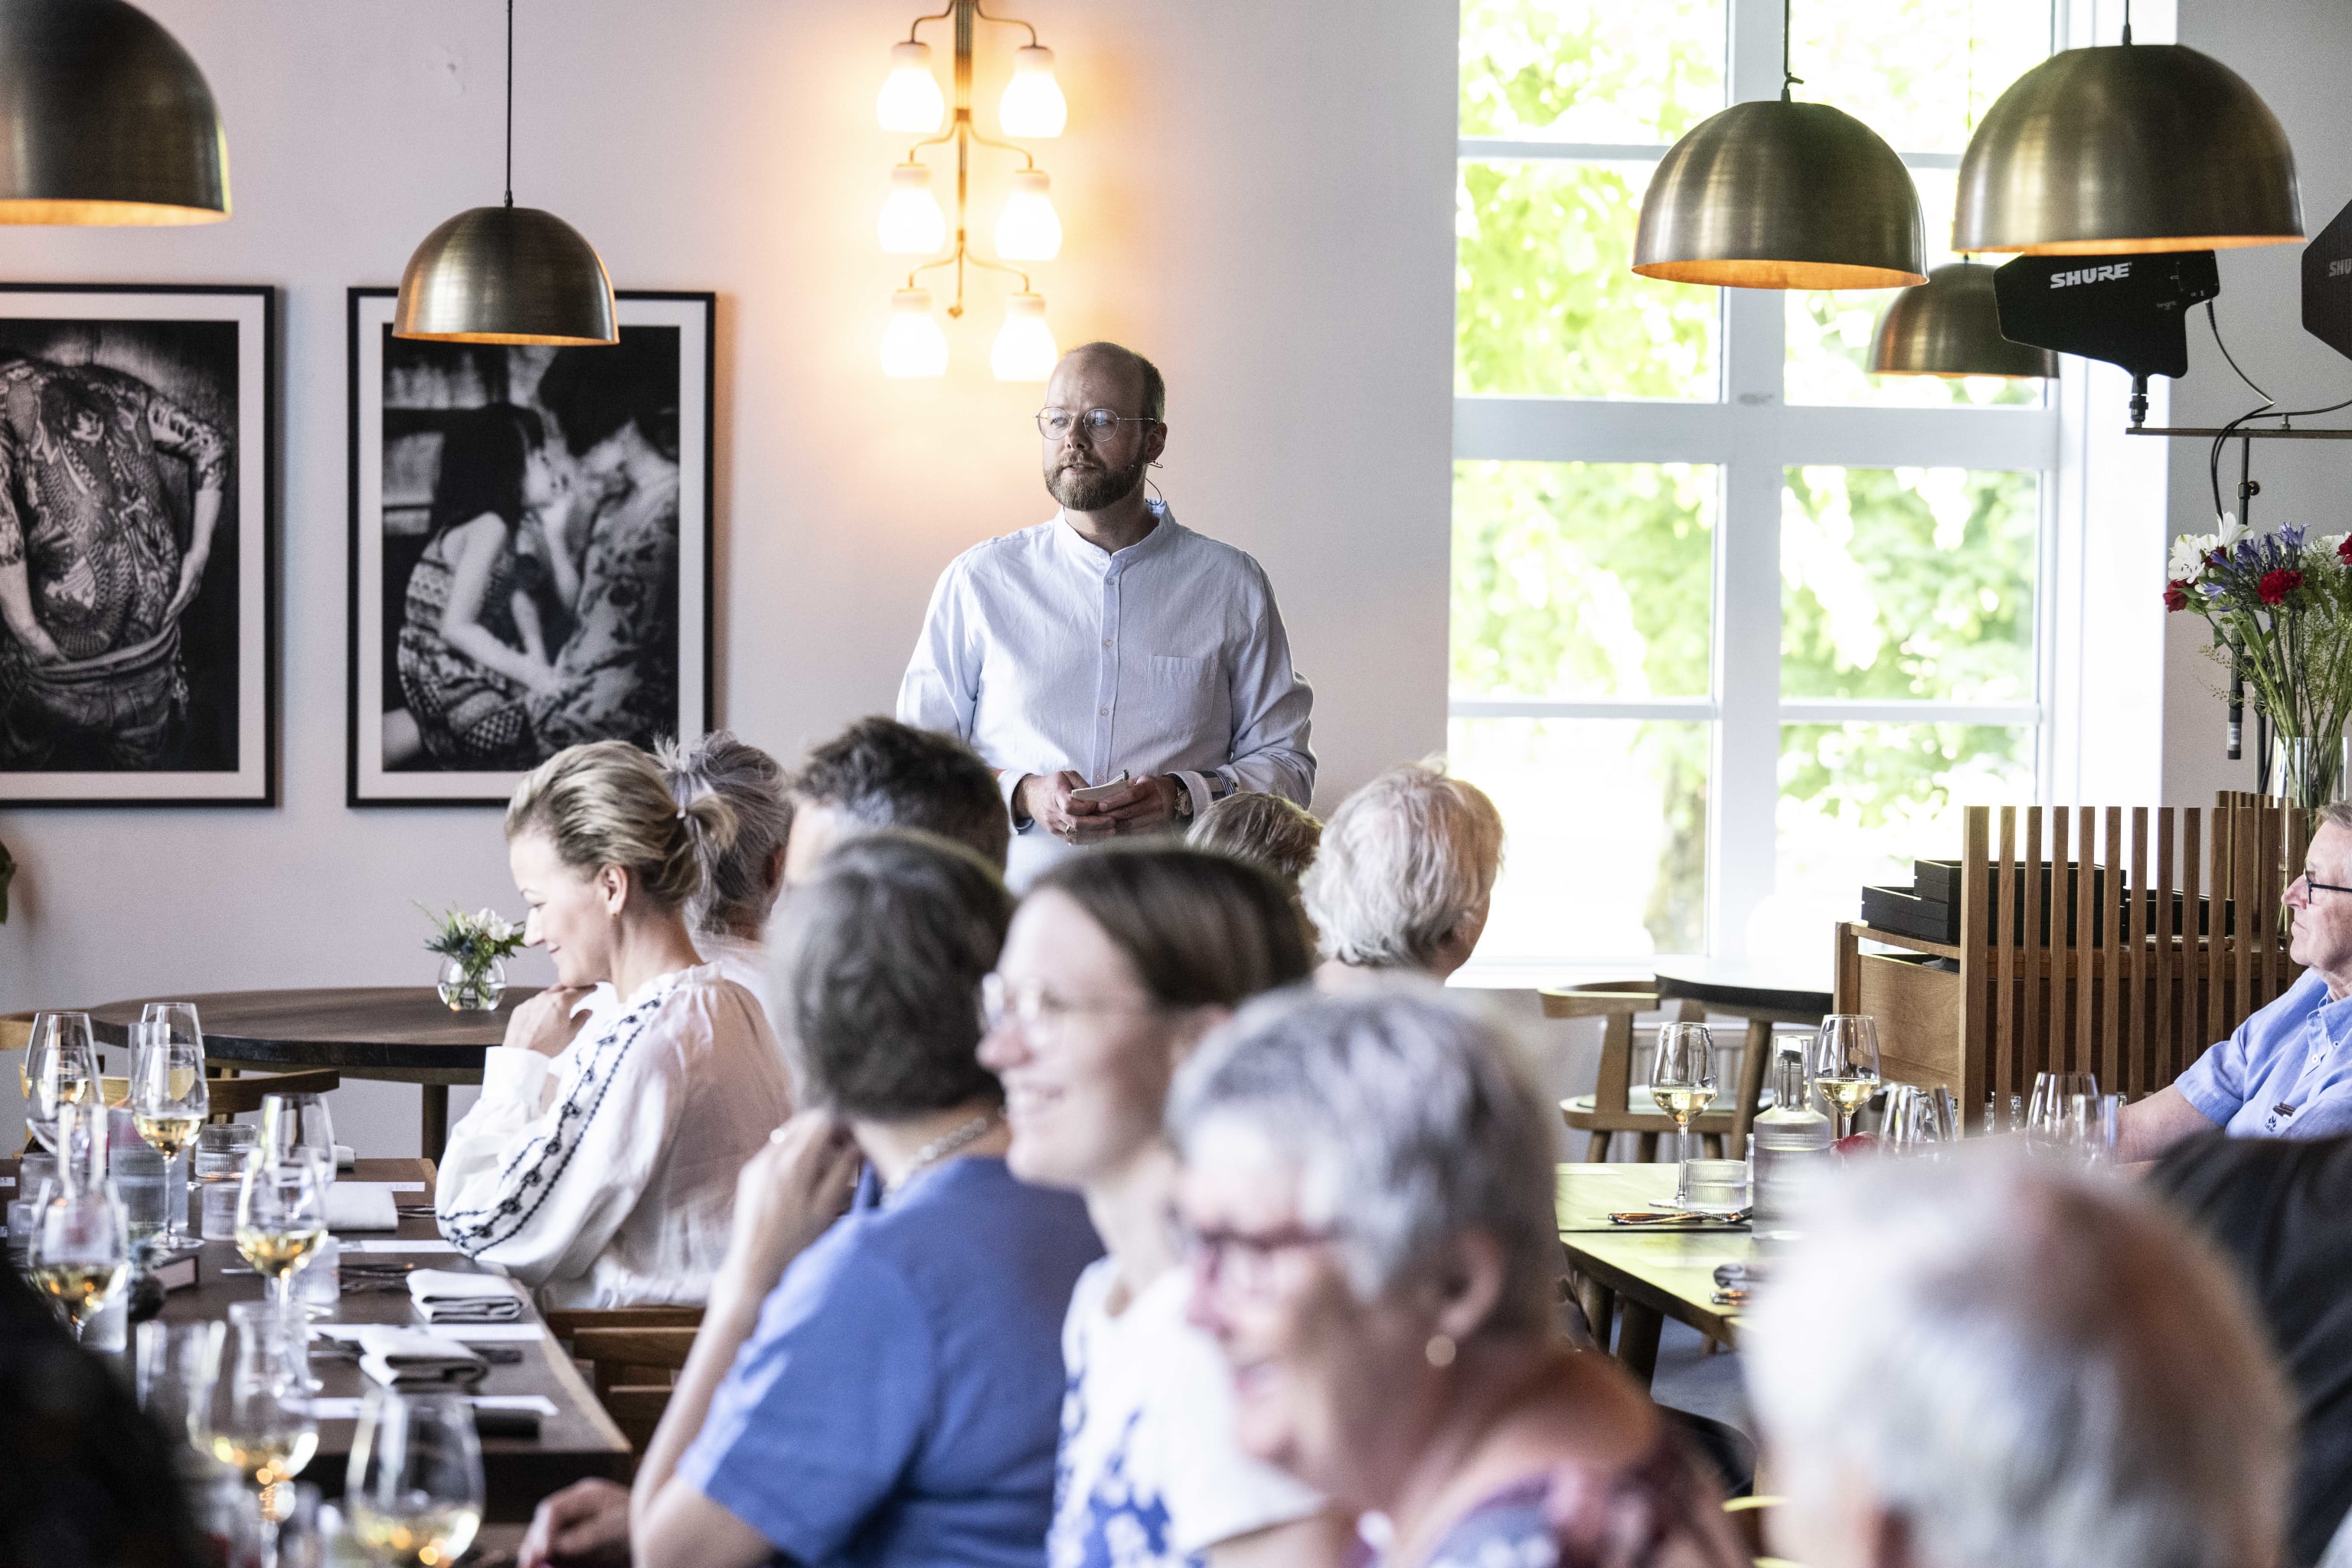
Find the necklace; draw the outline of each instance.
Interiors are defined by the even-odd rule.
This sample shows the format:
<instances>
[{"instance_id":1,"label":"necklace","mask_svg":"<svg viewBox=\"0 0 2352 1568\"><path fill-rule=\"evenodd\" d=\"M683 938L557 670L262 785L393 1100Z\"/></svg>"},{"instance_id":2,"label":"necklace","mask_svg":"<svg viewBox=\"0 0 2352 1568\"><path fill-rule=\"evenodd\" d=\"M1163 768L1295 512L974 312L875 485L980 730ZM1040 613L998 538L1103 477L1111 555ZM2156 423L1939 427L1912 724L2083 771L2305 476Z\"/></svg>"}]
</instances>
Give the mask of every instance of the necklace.
<instances>
[{"instance_id":1,"label":"necklace","mask_svg":"<svg viewBox=\"0 0 2352 1568\"><path fill-rule=\"evenodd\" d=\"M919 1149L907 1167L885 1193L886 1200L901 1193L917 1175L986 1135L1001 1119L1002 1112L992 1110L971 1119Z\"/></svg>"}]
</instances>

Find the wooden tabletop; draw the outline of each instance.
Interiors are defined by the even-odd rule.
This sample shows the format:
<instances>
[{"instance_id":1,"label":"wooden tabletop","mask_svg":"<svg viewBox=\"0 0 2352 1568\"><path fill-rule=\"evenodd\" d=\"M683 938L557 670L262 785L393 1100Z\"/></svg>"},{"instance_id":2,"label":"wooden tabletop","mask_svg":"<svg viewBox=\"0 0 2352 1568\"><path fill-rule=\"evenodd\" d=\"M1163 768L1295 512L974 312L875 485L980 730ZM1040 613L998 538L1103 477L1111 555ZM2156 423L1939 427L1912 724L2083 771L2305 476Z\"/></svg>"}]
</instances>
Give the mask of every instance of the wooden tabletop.
<instances>
[{"instance_id":1,"label":"wooden tabletop","mask_svg":"<svg viewBox=\"0 0 2352 1568\"><path fill-rule=\"evenodd\" d=\"M1693 959L1668 962L1654 968L1657 994L1662 998L1684 998L1732 1013L1755 1011L1816 1020L1832 1008L1832 991L1824 975L1793 973L1728 962Z\"/></svg>"},{"instance_id":2,"label":"wooden tabletop","mask_svg":"<svg viewBox=\"0 0 2352 1568\"><path fill-rule=\"evenodd\" d=\"M536 993L536 988L509 987L495 1012L456 1012L442 1003L432 986L241 991L154 998L194 1003L210 1058L244 1067L340 1068L353 1074L445 1074L478 1082L486 1049L499 1043L514 1006ZM94 1031L103 1044L126 1045L128 1029L149 997L112 1002L89 1009Z\"/></svg>"},{"instance_id":3,"label":"wooden tabletop","mask_svg":"<svg viewBox=\"0 0 2352 1568\"><path fill-rule=\"evenodd\" d=\"M1645 1379L1655 1363L1654 1318L1672 1317L1726 1344L1737 1345L1738 1309L1714 1304L1714 1269L1724 1263L1751 1263L1759 1256L1757 1241L1748 1229L1715 1228L1665 1231L1612 1226L1606 1219L1608 1211L1658 1206L1672 1195L1675 1180L1674 1166L1665 1163L1567 1164L1557 1167L1557 1205L1561 1240L1575 1272L1627 1305L1629 1338L1635 1309L1651 1321L1647 1350L1635 1353L1633 1369ZM1606 1324L1595 1319L1595 1331L1606 1333Z\"/></svg>"},{"instance_id":4,"label":"wooden tabletop","mask_svg":"<svg viewBox=\"0 0 2352 1568\"><path fill-rule=\"evenodd\" d=\"M557 1407L535 1438L484 1436L481 1443L488 1491L488 1519L526 1522L535 1503L550 1493L587 1476L626 1481L631 1463L629 1447L558 1342L544 1334L536 1343L518 1342L525 1358L518 1364L492 1364L477 1394L542 1394ZM166 1321L224 1321L231 1302L263 1299L263 1280L256 1274L225 1272L245 1265L231 1241L204 1242L196 1287L170 1293L160 1318ZM341 1495L356 1425L352 1420L320 1420L319 1450L301 1477L331 1497ZM347 1290L331 1321L420 1325L406 1290ZM397 1205L430 1205L433 1166L422 1160L367 1160L341 1177L353 1182L422 1182L424 1192L394 1194ZM323 1398L357 1397L372 1385L354 1362L319 1356L310 1363ZM343 1240L439 1240L430 1215L403 1215L396 1233L353 1233ZM424 1268L470 1270L476 1266L459 1254L394 1254ZM544 1324L534 1310L526 1307L526 1321Z\"/></svg>"}]
</instances>

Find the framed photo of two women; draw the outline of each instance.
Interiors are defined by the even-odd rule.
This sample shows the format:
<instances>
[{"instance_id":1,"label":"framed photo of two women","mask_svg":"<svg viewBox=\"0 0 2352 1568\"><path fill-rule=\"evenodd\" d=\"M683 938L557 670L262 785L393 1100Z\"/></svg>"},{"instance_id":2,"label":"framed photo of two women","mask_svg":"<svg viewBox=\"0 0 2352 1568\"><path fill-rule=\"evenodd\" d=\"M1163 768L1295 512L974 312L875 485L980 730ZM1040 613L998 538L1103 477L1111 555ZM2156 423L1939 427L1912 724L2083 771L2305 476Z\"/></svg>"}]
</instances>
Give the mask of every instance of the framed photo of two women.
<instances>
[{"instance_id":1,"label":"framed photo of two women","mask_svg":"<svg viewBox=\"0 0 2352 1568\"><path fill-rule=\"evenodd\" d=\"M713 294L620 291L618 345L578 347L414 342L392 338L393 289L353 289L349 295L351 574L348 800L351 805L503 805L524 773L569 745L612 738L648 746L665 736L701 734L711 720Z\"/></svg>"}]
</instances>

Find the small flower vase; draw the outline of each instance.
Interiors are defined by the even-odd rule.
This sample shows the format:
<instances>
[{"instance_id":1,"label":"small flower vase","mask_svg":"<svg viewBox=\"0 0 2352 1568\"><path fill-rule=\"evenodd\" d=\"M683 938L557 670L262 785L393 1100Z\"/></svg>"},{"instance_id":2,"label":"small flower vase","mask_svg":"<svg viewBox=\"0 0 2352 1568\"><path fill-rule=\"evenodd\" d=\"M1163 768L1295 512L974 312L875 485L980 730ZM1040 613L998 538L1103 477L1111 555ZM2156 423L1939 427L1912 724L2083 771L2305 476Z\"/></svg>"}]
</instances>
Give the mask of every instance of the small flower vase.
<instances>
[{"instance_id":1,"label":"small flower vase","mask_svg":"<svg viewBox=\"0 0 2352 1568\"><path fill-rule=\"evenodd\" d=\"M2313 811L2345 797L2347 783L2352 783L2352 768L2347 768L2347 758L2352 758L2352 742L2342 737L2281 736L2274 737L2272 792L2286 804Z\"/></svg>"},{"instance_id":2,"label":"small flower vase","mask_svg":"<svg viewBox=\"0 0 2352 1568\"><path fill-rule=\"evenodd\" d=\"M453 1012L489 1012L497 1009L507 984L503 960L490 958L486 964L471 965L458 957L446 958L440 972L437 988L440 998Z\"/></svg>"}]
</instances>

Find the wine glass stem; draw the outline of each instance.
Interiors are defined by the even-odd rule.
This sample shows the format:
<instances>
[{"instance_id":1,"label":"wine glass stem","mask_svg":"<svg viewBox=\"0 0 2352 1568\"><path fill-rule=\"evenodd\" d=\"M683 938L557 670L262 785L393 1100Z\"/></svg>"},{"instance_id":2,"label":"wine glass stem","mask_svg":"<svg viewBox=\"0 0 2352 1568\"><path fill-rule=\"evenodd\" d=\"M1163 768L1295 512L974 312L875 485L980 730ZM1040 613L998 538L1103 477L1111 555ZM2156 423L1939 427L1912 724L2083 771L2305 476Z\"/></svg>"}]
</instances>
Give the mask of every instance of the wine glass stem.
<instances>
[{"instance_id":1,"label":"wine glass stem","mask_svg":"<svg viewBox=\"0 0 2352 1568\"><path fill-rule=\"evenodd\" d=\"M1677 1164L1687 1164L1691 1158L1691 1139L1687 1121L1678 1119L1676 1123L1675 1153Z\"/></svg>"}]
</instances>

